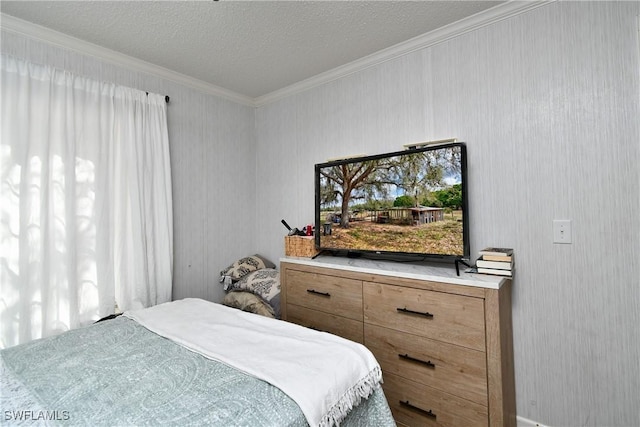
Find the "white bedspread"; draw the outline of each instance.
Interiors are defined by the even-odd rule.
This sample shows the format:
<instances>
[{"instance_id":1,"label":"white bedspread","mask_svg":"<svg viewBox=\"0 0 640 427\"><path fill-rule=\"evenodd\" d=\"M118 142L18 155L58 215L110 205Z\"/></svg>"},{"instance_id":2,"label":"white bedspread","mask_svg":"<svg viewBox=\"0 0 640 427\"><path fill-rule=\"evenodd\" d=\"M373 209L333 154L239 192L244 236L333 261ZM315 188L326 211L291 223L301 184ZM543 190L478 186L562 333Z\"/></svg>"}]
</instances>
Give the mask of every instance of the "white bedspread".
<instances>
[{"instance_id":1,"label":"white bedspread","mask_svg":"<svg viewBox=\"0 0 640 427\"><path fill-rule=\"evenodd\" d=\"M286 322L252 314L218 304L199 299L186 299L158 305L147 309L125 312L126 316L136 321L150 330L208 358L220 361L278 387L297 403L311 426L327 426L340 423L352 407L368 396L379 386L382 377L380 367L371 352L360 344L326 333L319 332Z\"/></svg>"}]
</instances>

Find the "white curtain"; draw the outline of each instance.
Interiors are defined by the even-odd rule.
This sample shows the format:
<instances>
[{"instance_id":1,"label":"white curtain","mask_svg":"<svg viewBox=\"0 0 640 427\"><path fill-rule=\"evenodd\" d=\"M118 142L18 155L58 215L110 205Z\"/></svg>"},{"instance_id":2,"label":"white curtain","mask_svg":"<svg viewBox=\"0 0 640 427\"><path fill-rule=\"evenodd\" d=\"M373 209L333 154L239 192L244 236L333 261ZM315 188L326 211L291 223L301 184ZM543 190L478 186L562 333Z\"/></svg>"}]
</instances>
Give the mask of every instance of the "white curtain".
<instances>
[{"instance_id":1,"label":"white curtain","mask_svg":"<svg viewBox=\"0 0 640 427\"><path fill-rule=\"evenodd\" d=\"M0 347L7 347L88 324L115 311L142 308L171 300L173 248L172 207L166 104L163 96L87 79L60 70L28 63L2 54L0 95L1 101L0 283Z\"/></svg>"}]
</instances>

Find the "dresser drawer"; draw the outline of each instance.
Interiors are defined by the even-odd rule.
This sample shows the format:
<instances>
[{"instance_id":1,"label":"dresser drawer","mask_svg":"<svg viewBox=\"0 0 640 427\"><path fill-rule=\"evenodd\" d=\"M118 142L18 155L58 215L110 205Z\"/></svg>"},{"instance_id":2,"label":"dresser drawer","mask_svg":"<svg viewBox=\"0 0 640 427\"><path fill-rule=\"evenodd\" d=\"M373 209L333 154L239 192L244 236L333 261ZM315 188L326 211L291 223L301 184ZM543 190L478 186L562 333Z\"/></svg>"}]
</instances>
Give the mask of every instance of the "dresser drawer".
<instances>
[{"instance_id":1,"label":"dresser drawer","mask_svg":"<svg viewBox=\"0 0 640 427\"><path fill-rule=\"evenodd\" d=\"M318 330L331 333L356 342L363 344L363 323L358 321L311 309L295 305L287 304L287 321Z\"/></svg>"},{"instance_id":2,"label":"dresser drawer","mask_svg":"<svg viewBox=\"0 0 640 427\"><path fill-rule=\"evenodd\" d=\"M484 299L398 286L365 282L363 287L364 303L364 322L380 326L478 350L485 351L485 336Z\"/></svg>"},{"instance_id":3,"label":"dresser drawer","mask_svg":"<svg viewBox=\"0 0 640 427\"><path fill-rule=\"evenodd\" d=\"M392 374L418 382L477 403L487 407L487 387L486 354L480 351L445 343L406 333L402 333L389 329L373 325L365 324L364 329L366 346L371 350L380 364L383 372Z\"/></svg>"},{"instance_id":4,"label":"dresser drawer","mask_svg":"<svg viewBox=\"0 0 640 427\"><path fill-rule=\"evenodd\" d=\"M488 411L486 407L409 380L391 374L383 373L384 381L383 388L395 420L407 426L439 426L456 427L463 426L484 427L488 426Z\"/></svg>"},{"instance_id":5,"label":"dresser drawer","mask_svg":"<svg viewBox=\"0 0 640 427\"><path fill-rule=\"evenodd\" d=\"M335 276L289 270L287 277L286 299L288 304L292 304L345 317L359 321L363 321L362 298L362 282L358 280L348 279Z\"/></svg>"}]
</instances>

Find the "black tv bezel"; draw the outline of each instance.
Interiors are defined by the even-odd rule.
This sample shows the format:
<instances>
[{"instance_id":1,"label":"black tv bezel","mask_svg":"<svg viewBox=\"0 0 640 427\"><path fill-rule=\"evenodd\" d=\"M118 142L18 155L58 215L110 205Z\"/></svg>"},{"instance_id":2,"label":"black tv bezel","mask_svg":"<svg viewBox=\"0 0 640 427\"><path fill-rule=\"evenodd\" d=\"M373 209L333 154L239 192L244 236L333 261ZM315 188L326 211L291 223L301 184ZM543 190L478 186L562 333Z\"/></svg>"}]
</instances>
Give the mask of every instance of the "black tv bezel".
<instances>
[{"instance_id":1,"label":"black tv bezel","mask_svg":"<svg viewBox=\"0 0 640 427\"><path fill-rule=\"evenodd\" d=\"M316 249L320 254L329 253L335 256L360 257L375 259L397 261L448 261L469 260L470 254L469 234L468 181L466 144L462 142L447 143L407 149L405 150L365 156L355 157L315 164L315 237L314 235ZM320 219L321 214L320 187L320 170L324 168L359 162L412 154L448 148L460 147L461 153L462 214L463 218L463 254L439 254L412 252L390 251L380 251L360 249L353 249L322 247L320 243L322 226Z\"/></svg>"}]
</instances>

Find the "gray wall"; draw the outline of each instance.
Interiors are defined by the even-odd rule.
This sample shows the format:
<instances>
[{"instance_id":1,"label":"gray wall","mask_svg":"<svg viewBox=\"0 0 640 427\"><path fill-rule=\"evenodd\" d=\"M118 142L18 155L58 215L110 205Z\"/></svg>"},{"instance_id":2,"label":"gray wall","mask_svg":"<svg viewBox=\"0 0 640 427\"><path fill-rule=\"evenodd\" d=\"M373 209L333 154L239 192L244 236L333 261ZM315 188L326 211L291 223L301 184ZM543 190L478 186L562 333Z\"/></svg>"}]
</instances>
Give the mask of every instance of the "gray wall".
<instances>
[{"instance_id":1,"label":"gray wall","mask_svg":"<svg viewBox=\"0 0 640 427\"><path fill-rule=\"evenodd\" d=\"M638 16L640 2L556 2L258 108L257 113L257 196L258 250L273 259L283 255L285 230L278 221L285 217L291 225L301 226L313 220L313 164L344 155L371 154L402 149L404 143L453 137L468 143L469 183L472 254L487 245L515 247L516 275L514 282L513 309L518 416L552 426L640 426L640 263L640 137ZM573 219L573 245L552 244L552 219Z\"/></svg>"},{"instance_id":2,"label":"gray wall","mask_svg":"<svg viewBox=\"0 0 640 427\"><path fill-rule=\"evenodd\" d=\"M200 92L175 83L118 66L9 32L2 31L1 51L36 63L49 65L92 78L111 82L147 91L169 95L168 117L174 210L174 267L173 298L196 297L217 301L221 300L224 293L218 281L220 271L234 260L255 250L254 217L256 172L255 163L255 109Z\"/></svg>"}]
</instances>

